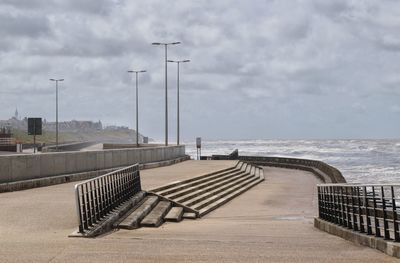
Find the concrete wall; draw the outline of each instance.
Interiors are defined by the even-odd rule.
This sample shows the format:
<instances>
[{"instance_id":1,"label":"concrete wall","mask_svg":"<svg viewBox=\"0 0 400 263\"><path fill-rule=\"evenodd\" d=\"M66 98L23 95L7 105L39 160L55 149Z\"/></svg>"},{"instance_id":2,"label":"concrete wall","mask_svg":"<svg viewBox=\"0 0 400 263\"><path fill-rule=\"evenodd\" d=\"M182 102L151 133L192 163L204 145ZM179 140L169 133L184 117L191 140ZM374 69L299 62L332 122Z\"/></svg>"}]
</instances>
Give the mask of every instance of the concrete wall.
<instances>
[{"instance_id":1,"label":"concrete wall","mask_svg":"<svg viewBox=\"0 0 400 263\"><path fill-rule=\"evenodd\" d=\"M82 149L90 146L96 144L96 142L80 142L76 143L62 144L58 146L58 151L78 151ZM47 146L43 147L42 152L55 152L57 147L54 145L50 145L52 146Z\"/></svg>"},{"instance_id":2,"label":"concrete wall","mask_svg":"<svg viewBox=\"0 0 400 263\"><path fill-rule=\"evenodd\" d=\"M280 157L270 157L248 156L240 156L239 160L251 162L259 165L272 166L293 169L298 169L312 172L322 179L323 183L346 183L346 180L338 169L323 162L322 161L305 159L292 158Z\"/></svg>"},{"instance_id":3,"label":"concrete wall","mask_svg":"<svg viewBox=\"0 0 400 263\"><path fill-rule=\"evenodd\" d=\"M272 166L284 168L305 170L313 173L317 176L325 183L346 183L345 179L339 170L334 167L327 164L321 161L315 160L293 158L281 157L275 157L253 156L236 156L235 150L232 154L228 155L212 155L211 158L213 160L233 160L238 159L238 160L250 162L257 165Z\"/></svg>"},{"instance_id":4,"label":"concrete wall","mask_svg":"<svg viewBox=\"0 0 400 263\"><path fill-rule=\"evenodd\" d=\"M0 183L6 183L24 180L41 178L53 176L91 171L106 169L131 165L135 163L146 163L157 162L181 157L185 155L185 146L171 146L165 147L161 147L130 149L107 150L97 151L48 153L36 154L28 154L0 156Z\"/></svg>"}]
</instances>

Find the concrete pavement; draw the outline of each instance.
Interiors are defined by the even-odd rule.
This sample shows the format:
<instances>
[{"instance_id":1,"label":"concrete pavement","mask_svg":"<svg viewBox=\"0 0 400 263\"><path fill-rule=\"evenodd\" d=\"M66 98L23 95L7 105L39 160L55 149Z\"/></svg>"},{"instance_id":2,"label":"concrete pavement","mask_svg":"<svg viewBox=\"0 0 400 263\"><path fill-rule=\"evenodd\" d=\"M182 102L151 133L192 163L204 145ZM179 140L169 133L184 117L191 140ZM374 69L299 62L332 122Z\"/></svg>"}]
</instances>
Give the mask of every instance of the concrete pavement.
<instances>
[{"instance_id":1,"label":"concrete pavement","mask_svg":"<svg viewBox=\"0 0 400 263\"><path fill-rule=\"evenodd\" d=\"M131 231L121 230L100 238L92 239L69 238L66 236L76 229L75 211L73 193L73 183L9 193L0 194L0 262L228 262L397 262L399 261L375 250L357 245L313 228L313 217L317 214L316 205L315 185L319 180L311 174L303 171L274 168L265 168L266 181L262 183L220 208L199 220L185 220L180 223L165 223L161 228L143 228ZM141 171L143 188L148 189L174 181L228 167L236 162L230 161L188 161L171 166Z\"/></svg>"}]
</instances>

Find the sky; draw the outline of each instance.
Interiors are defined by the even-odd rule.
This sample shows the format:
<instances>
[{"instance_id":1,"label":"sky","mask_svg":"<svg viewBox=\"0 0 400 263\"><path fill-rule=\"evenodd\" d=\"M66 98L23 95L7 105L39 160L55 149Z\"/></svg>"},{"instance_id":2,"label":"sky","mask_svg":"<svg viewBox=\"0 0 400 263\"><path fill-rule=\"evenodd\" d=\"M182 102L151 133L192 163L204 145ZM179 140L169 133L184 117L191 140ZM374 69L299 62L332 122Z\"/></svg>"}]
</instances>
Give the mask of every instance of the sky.
<instances>
[{"instance_id":1,"label":"sky","mask_svg":"<svg viewBox=\"0 0 400 263\"><path fill-rule=\"evenodd\" d=\"M163 47L150 45L154 42L183 42L168 49L168 59L190 59L191 63L181 64L180 75L181 138L191 141L197 136L207 139L307 139L400 138L400 0L252 0L244 1L226 0L172 1L150 0L143 1L125 0L0 0L0 119L8 119L18 107L21 116L42 117L50 121L55 121L55 84L48 78L65 78L59 88L59 120L100 120L107 125L135 126L135 83L133 77L127 70L148 70L139 76L139 131L152 138L163 140L165 115L164 52ZM176 140L177 93L176 64L169 64L168 71L169 140Z\"/></svg>"}]
</instances>

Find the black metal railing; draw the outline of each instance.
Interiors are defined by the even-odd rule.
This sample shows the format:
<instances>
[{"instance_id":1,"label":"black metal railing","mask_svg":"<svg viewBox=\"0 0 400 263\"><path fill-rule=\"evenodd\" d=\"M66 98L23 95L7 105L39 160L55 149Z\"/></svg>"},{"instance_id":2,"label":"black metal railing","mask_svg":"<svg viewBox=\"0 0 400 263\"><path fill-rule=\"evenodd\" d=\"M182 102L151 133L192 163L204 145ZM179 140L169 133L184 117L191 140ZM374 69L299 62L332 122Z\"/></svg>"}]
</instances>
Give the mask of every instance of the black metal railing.
<instances>
[{"instance_id":1,"label":"black metal railing","mask_svg":"<svg viewBox=\"0 0 400 263\"><path fill-rule=\"evenodd\" d=\"M141 187L139 165L137 164L85 181L75 185L75 189L76 207L78 216L79 228L79 232L83 233L91 228L105 217L114 209L137 193L141 191Z\"/></svg>"},{"instance_id":2,"label":"black metal railing","mask_svg":"<svg viewBox=\"0 0 400 263\"><path fill-rule=\"evenodd\" d=\"M385 184L379 185L339 184L324 184L318 186L319 218L350 229L378 237L382 237L387 240L393 240L400 243L400 235L399 230L400 222L399 218L400 206L400 185L387 185Z\"/></svg>"}]
</instances>

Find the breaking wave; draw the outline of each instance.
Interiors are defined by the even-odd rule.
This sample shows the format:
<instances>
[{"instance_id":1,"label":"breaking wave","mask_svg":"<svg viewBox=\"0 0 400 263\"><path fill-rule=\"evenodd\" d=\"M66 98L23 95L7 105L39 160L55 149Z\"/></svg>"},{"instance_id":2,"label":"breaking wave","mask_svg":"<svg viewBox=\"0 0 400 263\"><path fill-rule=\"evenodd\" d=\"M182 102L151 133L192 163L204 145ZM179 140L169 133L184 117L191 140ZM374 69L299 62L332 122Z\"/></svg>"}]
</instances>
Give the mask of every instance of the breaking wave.
<instances>
[{"instance_id":1,"label":"breaking wave","mask_svg":"<svg viewBox=\"0 0 400 263\"><path fill-rule=\"evenodd\" d=\"M238 149L240 155L269 156L274 156L289 157L321 160L339 169L343 174L348 182L359 183L400 183L400 140L254 140L228 141L219 140L215 141L202 141L202 155L223 154L230 154L233 150ZM186 152L194 158L196 158L196 149L194 143L188 142L186 145Z\"/></svg>"}]
</instances>

